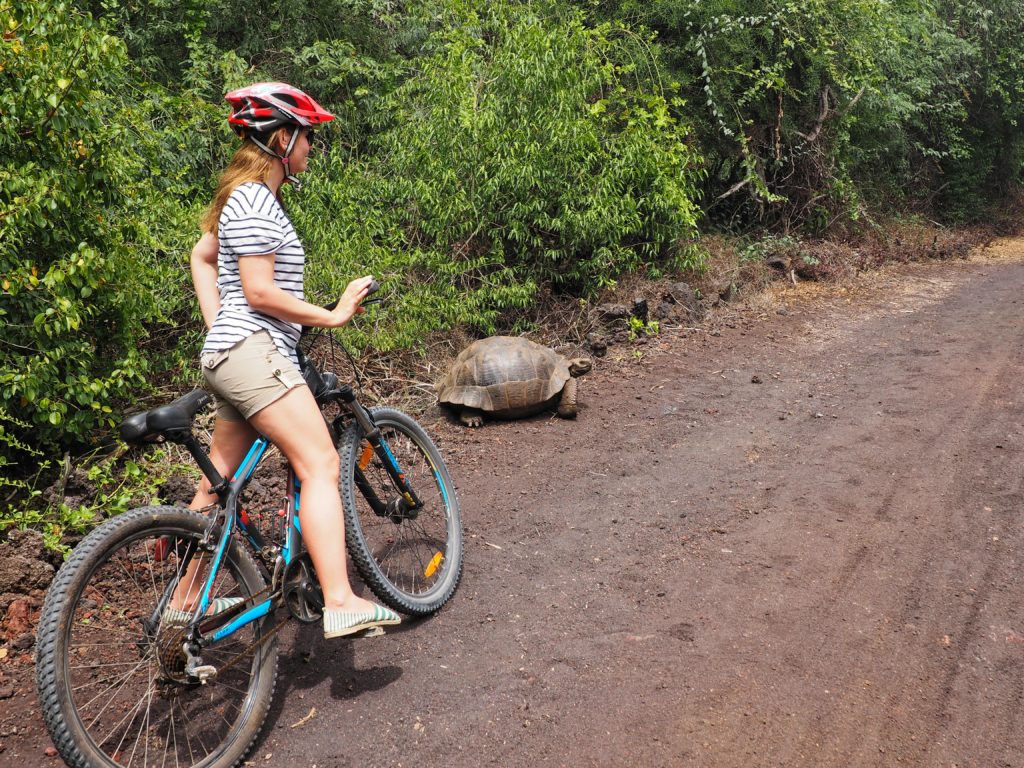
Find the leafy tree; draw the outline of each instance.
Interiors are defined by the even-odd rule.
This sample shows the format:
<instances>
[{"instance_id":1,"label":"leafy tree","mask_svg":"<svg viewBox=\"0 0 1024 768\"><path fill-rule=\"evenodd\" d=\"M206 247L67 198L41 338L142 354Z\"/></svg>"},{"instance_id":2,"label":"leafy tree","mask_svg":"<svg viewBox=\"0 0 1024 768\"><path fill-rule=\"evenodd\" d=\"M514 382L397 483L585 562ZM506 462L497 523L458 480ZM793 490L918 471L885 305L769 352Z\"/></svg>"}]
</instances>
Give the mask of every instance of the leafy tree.
<instances>
[{"instance_id":1,"label":"leafy tree","mask_svg":"<svg viewBox=\"0 0 1024 768\"><path fill-rule=\"evenodd\" d=\"M604 4L606 14L631 16L656 28L667 64L690 98L687 113L711 162L703 203L714 221L747 227L764 224L821 231L834 222L855 219L864 211L863 194L875 205L916 202L960 218L1003 194L1020 179L1021 36L1024 32L1021 5L1010 0L974 0L965 4L936 0L815 0L797 3L790 0L655 0L651 4L629 0Z\"/></svg>"},{"instance_id":2,"label":"leafy tree","mask_svg":"<svg viewBox=\"0 0 1024 768\"><path fill-rule=\"evenodd\" d=\"M963 118L952 133L958 149L943 157L935 191L939 207L955 220L977 218L990 201L1002 199L1021 181L1024 170L1024 69L1024 8L1020 3L1007 0L969 0L955 3L944 1L937 4L939 13L966 51L955 73L956 83L964 82L958 93Z\"/></svg>"},{"instance_id":3,"label":"leafy tree","mask_svg":"<svg viewBox=\"0 0 1024 768\"><path fill-rule=\"evenodd\" d=\"M337 250L404 284L401 320L421 330L468 321L490 331L502 310L531 302L539 281L582 293L593 292L627 271L666 265L693 266L695 255L676 244L694 233L697 211L692 197L701 171L686 128L671 116L667 98L642 80L638 68L647 42L620 25L587 26L579 13L543 14L543 7L498 2L448 4L451 14L429 40L430 53L418 59L411 75L382 104L387 123L371 144L374 156L363 161L355 175L340 168L343 155L334 154L332 171L310 181L311 191L328 209L306 219L306 232L342 226Z\"/></svg>"},{"instance_id":4,"label":"leafy tree","mask_svg":"<svg viewBox=\"0 0 1024 768\"><path fill-rule=\"evenodd\" d=\"M135 250L150 241L146 219L130 209L142 204L137 165L123 117L122 104L112 95L124 86L125 46L90 16L67 3L27 0L0 11L4 37L0 49L0 317L4 329L0 341L0 420L11 440L0 442L1 464L24 456L17 443L45 448L89 440L95 428L112 424L112 401L126 397L144 381L149 366L139 345L146 322L159 315L158 302L150 287L164 283L157 265L138 261Z\"/></svg>"},{"instance_id":5,"label":"leafy tree","mask_svg":"<svg viewBox=\"0 0 1024 768\"><path fill-rule=\"evenodd\" d=\"M877 50L899 34L888 5L868 0L763 0L744 4L736 0L684 1L655 0L651 5L624 4L657 28L666 53L689 98L690 112L713 162L705 189L705 206L720 220L769 221L787 228L797 223L826 223L837 210L855 210L857 202L837 150L858 102L879 88L883 78L876 59Z\"/></svg>"},{"instance_id":6,"label":"leafy tree","mask_svg":"<svg viewBox=\"0 0 1024 768\"><path fill-rule=\"evenodd\" d=\"M417 44L425 32L419 23L410 23L400 4L375 0L296 0L292 2L255 4L244 0L189 0L183 3L166 0L101 1L92 3L93 16L104 19L124 42L139 72L174 95L184 91L199 99L216 104L227 90L259 80L285 81L315 94L343 119L333 128L352 144L362 140L377 97L388 91L403 67L402 49Z\"/></svg>"}]
</instances>

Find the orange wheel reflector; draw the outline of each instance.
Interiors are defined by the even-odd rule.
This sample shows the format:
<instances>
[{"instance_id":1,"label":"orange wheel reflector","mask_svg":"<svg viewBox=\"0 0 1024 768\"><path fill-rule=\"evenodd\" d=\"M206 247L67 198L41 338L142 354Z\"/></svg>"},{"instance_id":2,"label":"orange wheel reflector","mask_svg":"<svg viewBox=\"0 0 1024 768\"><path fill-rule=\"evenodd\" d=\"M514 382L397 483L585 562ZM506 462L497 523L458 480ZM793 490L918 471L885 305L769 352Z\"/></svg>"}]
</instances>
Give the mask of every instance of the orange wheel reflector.
<instances>
[{"instance_id":1,"label":"orange wheel reflector","mask_svg":"<svg viewBox=\"0 0 1024 768\"><path fill-rule=\"evenodd\" d=\"M436 572L443 560L443 555L441 552L437 552L428 564L424 572L425 577L428 578L432 577Z\"/></svg>"},{"instance_id":2,"label":"orange wheel reflector","mask_svg":"<svg viewBox=\"0 0 1024 768\"><path fill-rule=\"evenodd\" d=\"M359 468L361 471L366 469L370 462L373 456L373 449L370 444L366 444L360 456L358 463Z\"/></svg>"}]
</instances>

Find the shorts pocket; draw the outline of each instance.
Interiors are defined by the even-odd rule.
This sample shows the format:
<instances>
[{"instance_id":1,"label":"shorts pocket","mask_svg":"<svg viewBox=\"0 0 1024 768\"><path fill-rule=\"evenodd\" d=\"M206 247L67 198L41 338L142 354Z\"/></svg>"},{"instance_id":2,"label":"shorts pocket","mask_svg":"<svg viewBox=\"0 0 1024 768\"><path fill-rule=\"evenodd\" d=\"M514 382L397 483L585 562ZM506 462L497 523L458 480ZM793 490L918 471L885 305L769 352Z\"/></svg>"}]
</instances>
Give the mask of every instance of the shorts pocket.
<instances>
[{"instance_id":1,"label":"shorts pocket","mask_svg":"<svg viewBox=\"0 0 1024 768\"><path fill-rule=\"evenodd\" d=\"M224 362L228 357L230 349L217 352L207 353L203 353L200 358L201 367L206 371L212 371Z\"/></svg>"},{"instance_id":2,"label":"shorts pocket","mask_svg":"<svg viewBox=\"0 0 1024 768\"><path fill-rule=\"evenodd\" d=\"M290 366L274 367L273 374L281 383L287 389L291 389L305 383L302 377L294 367Z\"/></svg>"}]
</instances>

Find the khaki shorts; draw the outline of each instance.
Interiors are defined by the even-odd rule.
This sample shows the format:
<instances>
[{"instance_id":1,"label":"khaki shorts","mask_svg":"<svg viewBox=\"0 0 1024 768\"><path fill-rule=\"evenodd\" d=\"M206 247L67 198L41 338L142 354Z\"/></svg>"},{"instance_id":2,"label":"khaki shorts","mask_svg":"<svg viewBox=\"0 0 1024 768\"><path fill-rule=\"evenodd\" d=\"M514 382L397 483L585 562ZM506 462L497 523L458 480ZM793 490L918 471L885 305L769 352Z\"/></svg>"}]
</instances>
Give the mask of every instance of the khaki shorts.
<instances>
[{"instance_id":1,"label":"khaki shorts","mask_svg":"<svg viewBox=\"0 0 1024 768\"><path fill-rule=\"evenodd\" d=\"M303 378L290 360L280 353L268 331L259 331L226 350L201 355L201 365L205 379L214 396L218 417L231 421L244 421L281 397L293 388L306 385Z\"/></svg>"}]
</instances>

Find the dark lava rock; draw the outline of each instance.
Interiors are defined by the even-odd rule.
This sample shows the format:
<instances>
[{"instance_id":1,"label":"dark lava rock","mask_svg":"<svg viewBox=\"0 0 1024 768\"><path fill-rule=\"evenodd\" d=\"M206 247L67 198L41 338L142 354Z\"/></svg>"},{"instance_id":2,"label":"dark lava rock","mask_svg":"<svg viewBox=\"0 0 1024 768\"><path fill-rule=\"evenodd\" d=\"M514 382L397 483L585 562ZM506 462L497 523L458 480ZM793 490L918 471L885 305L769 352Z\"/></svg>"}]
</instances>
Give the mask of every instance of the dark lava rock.
<instances>
[{"instance_id":1,"label":"dark lava rock","mask_svg":"<svg viewBox=\"0 0 1024 768\"><path fill-rule=\"evenodd\" d=\"M14 593L25 594L34 589L46 589L56 571L49 561L42 535L36 531L11 530L8 535L8 539L0 545L0 593Z\"/></svg>"},{"instance_id":2,"label":"dark lava rock","mask_svg":"<svg viewBox=\"0 0 1024 768\"><path fill-rule=\"evenodd\" d=\"M628 318L631 314L630 308L623 304L603 304L596 307L595 310L601 318L606 321L622 320Z\"/></svg>"},{"instance_id":3,"label":"dark lava rock","mask_svg":"<svg viewBox=\"0 0 1024 768\"><path fill-rule=\"evenodd\" d=\"M635 317L642 321L646 322L649 316L649 307L646 298L642 297L636 297L633 301L631 313L633 317Z\"/></svg>"}]
</instances>

